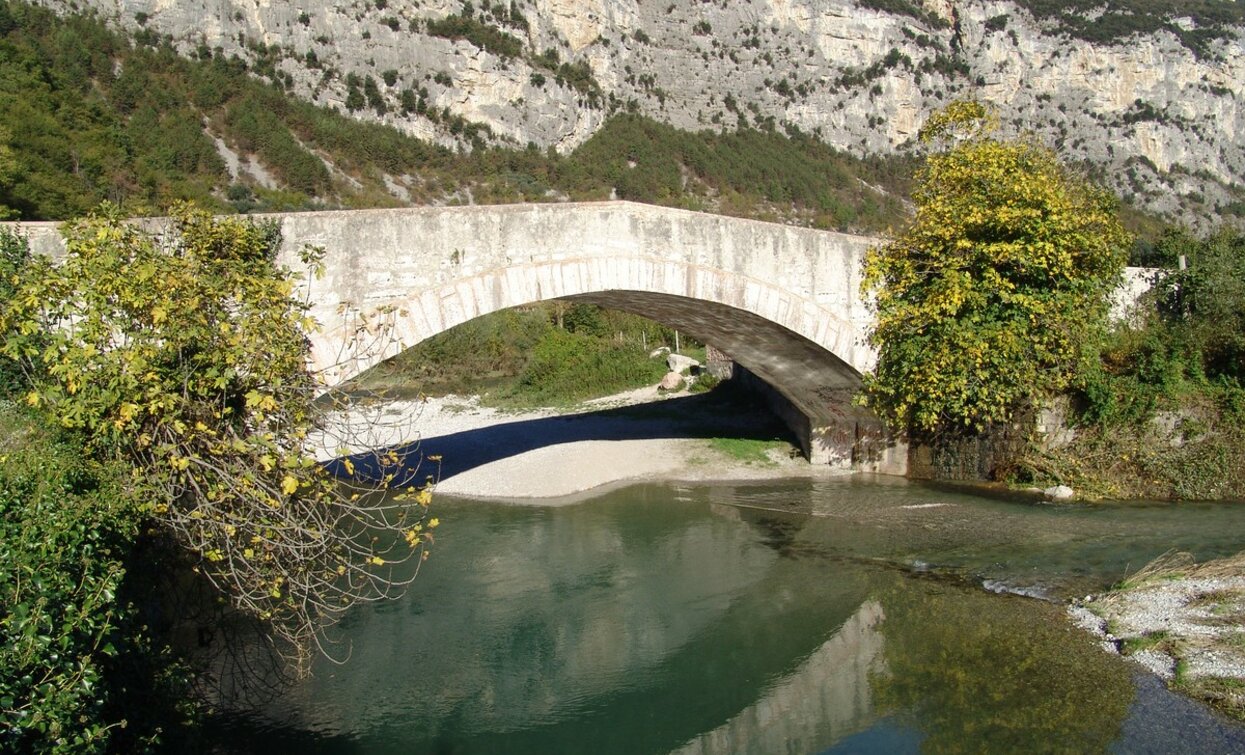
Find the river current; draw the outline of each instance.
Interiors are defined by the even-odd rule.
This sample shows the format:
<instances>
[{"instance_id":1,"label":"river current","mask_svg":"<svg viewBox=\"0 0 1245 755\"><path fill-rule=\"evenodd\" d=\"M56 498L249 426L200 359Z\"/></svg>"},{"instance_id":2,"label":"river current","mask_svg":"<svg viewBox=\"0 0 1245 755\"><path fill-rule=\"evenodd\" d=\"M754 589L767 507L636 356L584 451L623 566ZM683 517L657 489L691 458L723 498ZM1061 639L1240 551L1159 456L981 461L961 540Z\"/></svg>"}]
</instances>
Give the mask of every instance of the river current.
<instances>
[{"instance_id":1,"label":"river current","mask_svg":"<svg viewBox=\"0 0 1245 755\"><path fill-rule=\"evenodd\" d=\"M219 751L260 753L606 753L1245 752L1245 728L1173 693L1069 624L1060 601L1106 587L1171 548L1190 551L1200 560L1245 551L1245 505L1052 505L997 500L895 480L846 479L735 484L640 484L560 507L518 506L438 497L435 512L441 520L435 550L403 600L359 609L336 632L347 664L319 663L313 676L247 712L214 719L209 734Z\"/></svg>"}]
</instances>

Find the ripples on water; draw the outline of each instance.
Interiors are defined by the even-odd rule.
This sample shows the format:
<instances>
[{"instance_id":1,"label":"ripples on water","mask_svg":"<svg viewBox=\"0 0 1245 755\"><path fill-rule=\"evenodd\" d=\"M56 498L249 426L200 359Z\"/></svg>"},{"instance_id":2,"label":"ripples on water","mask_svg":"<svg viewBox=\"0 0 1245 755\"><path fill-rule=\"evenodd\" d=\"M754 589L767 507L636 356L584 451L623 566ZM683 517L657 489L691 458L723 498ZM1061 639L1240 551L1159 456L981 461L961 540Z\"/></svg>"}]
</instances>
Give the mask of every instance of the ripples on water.
<instances>
[{"instance_id":1,"label":"ripples on water","mask_svg":"<svg viewBox=\"0 0 1245 755\"><path fill-rule=\"evenodd\" d=\"M1093 507L1030 505L938 491L900 481L844 480L724 485L640 485L563 508L514 507L459 501L441 503L437 548L405 600L356 611L340 628L353 653L347 666L321 665L311 679L246 715L223 716L211 731L221 750L242 752L411 753L629 753L1045 751L1245 752L1243 731L1143 679L1134 681L1130 667L1069 627L1058 604L1005 593L1061 597L1103 587L1173 546L1205 559L1245 548L1245 507L1201 506Z\"/></svg>"}]
</instances>

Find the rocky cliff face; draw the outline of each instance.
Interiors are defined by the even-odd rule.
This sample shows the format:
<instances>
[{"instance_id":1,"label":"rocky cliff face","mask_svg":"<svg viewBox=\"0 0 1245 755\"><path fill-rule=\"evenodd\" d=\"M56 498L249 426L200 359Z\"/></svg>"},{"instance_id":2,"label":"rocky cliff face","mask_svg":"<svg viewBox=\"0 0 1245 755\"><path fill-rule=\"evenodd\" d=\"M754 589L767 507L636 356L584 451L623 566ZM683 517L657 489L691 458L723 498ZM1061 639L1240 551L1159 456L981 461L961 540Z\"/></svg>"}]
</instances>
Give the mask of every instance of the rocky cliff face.
<instances>
[{"instance_id":1,"label":"rocky cliff face","mask_svg":"<svg viewBox=\"0 0 1245 755\"><path fill-rule=\"evenodd\" d=\"M954 97L973 96L994 104L1011 133L1032 131L1144 208L1201 224L1220 216L1238 221L1245 212L1245 28L1231 27L1190 47L1198 32L1194 20L1176 18L1156 31L1091 44L1012 2L989 0L839 0L515 0L509 4L452 0L356 0L352 2L236 0L42 0L61 12L87 5L117 25L138 33L167 35L187 55L225 54L268 63L262 70L287 84L297 95L443 143L479 140L570 150L593 134L611 112L631 109L684 128L731 128L740 123L813 132L828 143L857 154L904 150L930 112Z\"/></svg>"}]
</instances>

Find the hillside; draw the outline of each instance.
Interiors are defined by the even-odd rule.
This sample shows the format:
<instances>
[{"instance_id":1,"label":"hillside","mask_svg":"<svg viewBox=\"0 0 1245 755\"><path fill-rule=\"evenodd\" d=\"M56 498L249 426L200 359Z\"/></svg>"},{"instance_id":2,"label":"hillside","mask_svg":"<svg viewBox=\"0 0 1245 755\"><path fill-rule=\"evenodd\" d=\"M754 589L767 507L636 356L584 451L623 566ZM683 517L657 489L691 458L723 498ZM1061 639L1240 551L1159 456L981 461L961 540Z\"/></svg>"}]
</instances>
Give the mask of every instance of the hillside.
<instances>
[{"instance_id":1,"label":"hillside","mask_svg":"<svg viewBox=\"0 0 1245 755\"><path fill-rule=\"evenodd\" d=\"M837 150L861 157L905 154L926 115L952 98L972 95L995 104L1010 131L1033 131L1145 211L1198 226L1245 216L1245 110L1241 106L1245 78L1244 7L1230 0L1108 0L924 0L746 0L735 2L604 0L514 0L508 4L451 0L358 0L352 4L129 0L43 1L60 13L87 7L148 43L165 40L186 57L243 60L250 71L307 100L450 147L497 145L570 153L606 128L619 113L632 113L685 130L732 131L739 127L812 136ZM420 176L396 169L385 183L391 197L424 190Z\"/></svg>"},{"instance_id":2,"label":"hillside","mask_svg":"<svg viewBox=\"0 0 1245 755\"><path fill-rule=\"evenodd\" d=\"M0 2L0 147L7 147L14 169L6 171L0 158L0 212L7 205L22 219L70 218L105 200L117 202L136 215L158 212L174 199L189 198L220 211L392 206L410 203L483 203L621 198L846 230L877 231L901 220L909 163L903 159L865 160L851 158L810 137L754 129L692 133L638 115L619 113L571 154L479 144L470 153L426 142L386 125L360 121L298 99L255 73L263 67L221 53L188 60L163 41L146 34L134 42L90 16L60 17L23 3ZM448 127L481 138L473 125L454 120Z\"/></svg>"}]
</instances>

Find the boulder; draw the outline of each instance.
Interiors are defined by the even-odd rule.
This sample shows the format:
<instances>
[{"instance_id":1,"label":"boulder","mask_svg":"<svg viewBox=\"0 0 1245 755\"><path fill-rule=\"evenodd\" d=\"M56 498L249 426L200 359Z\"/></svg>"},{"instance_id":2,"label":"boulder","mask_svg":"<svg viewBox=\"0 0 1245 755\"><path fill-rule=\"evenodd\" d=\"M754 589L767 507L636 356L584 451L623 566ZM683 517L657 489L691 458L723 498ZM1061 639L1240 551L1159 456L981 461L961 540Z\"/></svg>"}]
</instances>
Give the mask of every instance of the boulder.
<instances>
[{"instance_id":1,"label":"boulder","mask_svg":"<svg viewBox=\"0 0 1245 755\"><path fill-rule=\"evenodd\" d=\"M667 357L667 364L670 371L674 373L684 373L700 366L700 363L696 360L686 356L678 354L669 354Z\"/></svg>"},{"instance_id":2,"label":"boulder","mask_svg":"<svg viewBox=\"0 0 1245 755\"><path fill-rule=\"evenodd\" d=\"M663 391L674 391L680 389L684 384L684 379L680 373L672 371L667 373L662 379L657 388Z\"/></svg>"},{"instance_id":3,"label":"boulder","mask_svg":"<svg viewBox=\"0 0 1245 755\"><path fill-rule=\"evenodd\" d=\"M670 348L665 346L657 348L650 352L649 357L652 358L657 358L670 353Z\"/></svg>"},{"instance_id":4,"label":"boulder","mask_svg":"<svg viewBox=\"0 0 1245 755\"><path fill-rule=\"evenodd\" d=\"M1070 487L1063 485L1058 485L1045 489L1043 493L1047 499L1058 501L1070 500L1075 497L1075 491Z\"/></svg>"}]
</instances>

